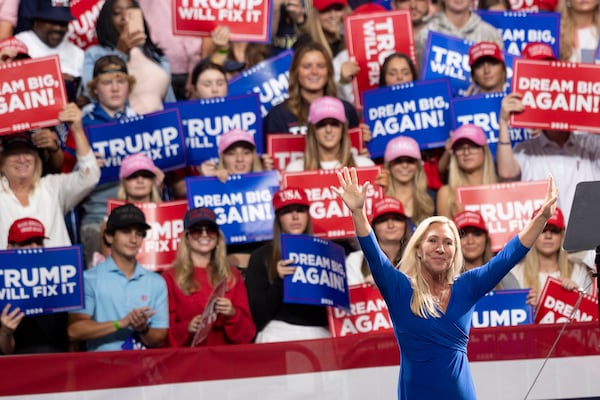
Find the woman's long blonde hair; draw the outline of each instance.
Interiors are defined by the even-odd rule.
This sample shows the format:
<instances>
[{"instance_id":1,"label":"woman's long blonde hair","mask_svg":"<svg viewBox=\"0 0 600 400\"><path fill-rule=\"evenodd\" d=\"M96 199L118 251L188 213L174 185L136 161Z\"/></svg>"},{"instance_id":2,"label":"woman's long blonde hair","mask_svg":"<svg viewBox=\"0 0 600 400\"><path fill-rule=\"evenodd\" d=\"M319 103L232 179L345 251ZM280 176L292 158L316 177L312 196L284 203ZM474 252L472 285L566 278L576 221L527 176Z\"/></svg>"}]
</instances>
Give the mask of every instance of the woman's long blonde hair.
<instances>
[{"instance_id":1,"label":"woman's long blonde hair","mask_svg":"<svg viewBox=\"0 0 600 400\"><path fill-rule=\"evenodd\" d=\"M335 83L333 63L328 51L322 44L314 42L311 42L301 45L295 52L290 67L288 90L289 97L286 101L290 111L296 118L299 125L306 125L308 119L308 115L310 104L301 94L301 89L298 77L298 72L301 61L305 54L312 51L317 51L323 54L326 61L328 72L327 82L323 90L323 96L337 97L337 88Z\"/></svg>"},{"instance_id":2,"label":"woman's long blonde hair","mask_svg":"<svg viewBox=\"0 0 600 400\"><path fill-rule=\"evenodd\" d=\"M314 170L321 169L321 161L320 148L316 136L316 128L314 124L308 122L308 125L304 155L304 170ZM351 143L349 135L347 122L342 124L342 131L340 145L337 157L341 167L351 167L355 166L354 158L351 149Z\"/></svg>"},{"instance_id":3,"label":"woman's long blonde hair","mask_svg":"<svg viewBox=\"0 0 600 400\"><path fill-rule=\"evenodd\" d=\"M417 160L417 168L412 183L413 213L411 220L416 224L418 224L426 218L433 216L435 207L433 200L427 192L427 179L421 160ZM390 173L390 182L386 190L386 196L395 197L395 192L394 179L392 175L389 163L387 160L384 164L384 169L387 169Z\"/></svg>"},{"instance_id":4,"label":"woman's long blonde hair","mask_svg":"<svg viewBox=\"0 0 600 400\"><path fill-rule=\"evenodd\" d=\"M523 268L524 287L529 288L538 293L539 293L541 289L539 279L539 273L540 261L537 248L536 250L535 246L527 253L522 262ZM566 278L570 278L574 268L574 264L568 260L568 255L562 246L563 239L566 231L562 230L561 235L561 246L556 254L560 277Z\"/></svg>"},{"instance_id":5,"label":"woman's long blonde hair","mask_svg":"<svg viewBox=\"0 0 600 400\"><path fill-rule=\"evenodd\" d=\"M575 48L577 47L577 28L575 25L570 4L570 0L559 0L557 8L557 12L559 12L561 16L560 29L560 59L568 61L571 57ZM597 4L593 18L593 24L596 29L596 35L600 34L600 4Z\"/></svg>"},{"instance_id":6,"label":"woman's long blonde hair","mask_svg":"<svg viewBox=\"0 0 600 400\"><path fill-rule=\"evenodd\" d=\"M189 231L185 230L182 236L179 244L176 258L173 264L175 275L175 280L179 288L187 295L198 291L201 289L198 282L194 278L194 270L195 266L192 261L191 252L189 241ZM211 254L211 259L208 265L206 266L210 283L213 288L221 282L225 280L236 279L227 262L226 257L226 242L223 234L220 229L218 233L217 243ZM227 287L231 287L235 282L232 281Z\"/></svg>"},{"instance_id":7,"label":"woman's long blonde hair","mask_svg":"<svg viewBox=\"0 0 600 400\"><path fill-rule=\"evenodd\" d=\"M432 317L437 318L441 316L435 302L429 285L423 275L421 261L417 255L417 251L424 239L431 225L438 223L445 224L451 229L455 248L455 253L450 266L446 273L445 281L451 286L461 272L464 262L459 233L453 221L443 216L433 216L426 219L420 223L407 244L402 258L400 262L400 271L406 274L412 282L413 294L411 301L411 310L415 316L426 318Z\"/></svg>"},{"instance_id":8,"label":"woman's long blonde hair","mask_svg":"<svg viewBox=\"0 0 600 400\"><path fill-rule=\"evenodd\" d=\"M449 172L448 178L449 194L448 200L450 213L453 214L455 209L456 201L455 194L456 188L470 185L467 178L467 174L461 169L456 158L456 156L453 151L450 159ZM485 185L497 183L498 179L493 158L488 145L483 146L484 157L482 167L482 179L479 185Z\"/></svg>"}]
</instances>

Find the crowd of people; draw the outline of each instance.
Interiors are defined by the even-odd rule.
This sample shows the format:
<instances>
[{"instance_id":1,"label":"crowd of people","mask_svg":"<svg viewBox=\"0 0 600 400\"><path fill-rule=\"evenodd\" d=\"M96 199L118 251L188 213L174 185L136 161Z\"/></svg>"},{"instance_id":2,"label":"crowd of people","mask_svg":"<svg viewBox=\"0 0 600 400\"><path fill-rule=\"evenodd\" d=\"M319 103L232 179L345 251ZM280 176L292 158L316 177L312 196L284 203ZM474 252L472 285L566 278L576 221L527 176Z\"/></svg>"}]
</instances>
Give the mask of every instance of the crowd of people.
<instances>
[{"instance_id":1,"label":"crowd of people","mask_svg":"<svg viewBox=\"0 0 600 400\"><path fill-rule=\"evenodd\" d=\"M58 54L70 103L57 116L60 126L2 136L0 159L0 250L83 245L85 304L79 311L26 317L20 309L7 304L0 315L0 352L4 354L86 350L90 351L265 342L325 338L330 336L325 307L283 302L284 280L296 270L291 260L283 259L280 235L313 235L309 198L301 187L281 187L273 196L273 240L229 246L214 210L191 206L183 219L183 231L172 267L159 274L145 269L136 258L150 227L137 204L186 199L185 177L208 176L226 181L228 176L275 170L272 157L259 153L253 134L238 128L223 133L218 143L218 159L163 172L146 154L132 154L122 160L118 181L98 184L105 161L92 151L85 129L161 110L165 102L226 97L230 77L286 49L293 49L287 100L271 109L264 119L264 135L287 133L306 135L303 158L287 164L286 171L343 170L336 192L351 210L362 251L351 239L345 243L348 284L375 284L388 302L393 321L419 329L398 338L407 366L420 343L405 336L444 329L438 316L460 309L456 335L469 331L470 318L461 312L490 289L531 288L527 303L537 307L540 291L549 275L560 279L565 290L591 289L593 264L571 257L561 248L577 182L600 180L600 135L550 130L535 132L534 137L512 147L508 117L525 109L518 93L506 93L507 71L498 30L480 19L469 0L392 0L392 10L410 9L418 59L399 53L390 54L381 64L379 87L416 81L429 30L475 41L469 53L472 82L466 95L497 92L505 94L499 114L499 133L495 160L482 127L466 124L449 133L445 148L422 150L414 139L399 135L388 142L382 159L372 159L365 149L359 153L351 148L349 129L358 128L366 142L372 133L361 120L350 85L360 70L356 62L348 57L342 26L344 15L386 10L379 5L341 0L273 1L273 35L270 45L229 41L229 27L219 25L207 39L172 35L169 1L106 0L100 10L96 27L97 44L82 50L67 40L68 23L74 19L65 3L48 0L0 0L0 63ZM553 175L545 204L528 225L493 261L489 232L481 213L465 210L456 197L456 188L520 180L544 180ZM588 50L596 48L600 31L600 1L560 0L549 8L561 13L560 55L542 43L529 43L525 57L582 62ZM365 187L360 186L351 168L381 165L376 183L386 195L373 205L372 215L363 215ZM141 9L144 24L137 30L130 29L127 10ZM451 305L450 296L479 280L476 292ZM508 10L506 2L480 2L481 9ZM406 308L392 306L400 286ZM128 202L107 213L109 198ZM454 353L444 355L459 364L465 360ZM560 192L556 201L554 180Z\"/></svg>"}]
</instances>

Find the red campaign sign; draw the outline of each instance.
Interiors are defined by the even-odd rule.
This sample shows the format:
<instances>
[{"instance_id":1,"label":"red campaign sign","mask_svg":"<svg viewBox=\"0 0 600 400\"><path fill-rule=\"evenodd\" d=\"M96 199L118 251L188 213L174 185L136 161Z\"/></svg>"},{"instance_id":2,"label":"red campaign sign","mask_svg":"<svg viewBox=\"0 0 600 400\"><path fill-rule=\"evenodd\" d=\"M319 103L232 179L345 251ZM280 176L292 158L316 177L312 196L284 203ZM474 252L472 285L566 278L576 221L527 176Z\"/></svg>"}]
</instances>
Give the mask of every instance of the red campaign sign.
<instances>
[{"instance_id":1,"label":"red campaign sign","mask_svg":"<svg viewBox=\"0 0 600 400\"><path fill-rule=\"evenodd\" d=\"M58 125L58 115L63 109L67 103L65 86L60 67L59 56L54 56L23 60L0 65L0 135L9 134L22 131Z\"/></svg>"},{"instance_id":2,"label":"red campaign sign","mask_svg":"<svg viewBox=\"0 0 600 400\"><path fill-rule=\"evenodd\" d=\"M270 41L271 13L271 2L266 0L173 0L172 4L173 24L173 33L177 35L186 35L208 37L215 28L220 25L227 25L230 29L230 40L235 41L245 41L266 43Z\"/></svg>"},{"instance_id":3,"label":"red campaign sign","mask_svg":"<svg viewBox=\"0 0 600 400\"><path fill-rule=\"evenodd\" d=\"M139 252L137 258L139 263L148 269L154 271L162 271L171 267L176 255L181 235L183 231L183 218L188 208L186 199L161 203L133 203L142 210L146 218L147 223L151 226ZM107 202L107 213L109 214L115 208L127 202L111 199Z\"/></svg>"},{"instance_id":4,"label":"red campaign sign","mask_svg":"<svg viewBox=\"0 0 600 400\"><path fill-rule=\"evenodd\" d=\"M332 337L341 337L356 334L393 331L393 327L387 305L383 299L377 287L366 284L349 287L350 306L351 314L341 309L332 307L327 307L329 326L330 332Z\"/></svg>"},{"instance_id":5,"label":"red campaign sign","mask_svg":"<svg viewBox=\"0 0 600 400\"><path fill-rule=\"evenodd\" d=\"M493 251L498 251L516 234L521 231L530 219L534 211L542 205L547 189L547 182L543 181L535 182L515 182L457 188L457 201L462 204L465 210L479 211L486 223L490 237Z\"/></svg>"},{"instance_id":6,"label":"red campaign sign","mask_svg":"<svg viewBox=\"0 0 600 400\"><path fill-rule=\"evenodd\" d=\"M305 135L291 135L288 133L283 133L279 134L271 134L267 135L267 152L272 158L274 162L274 168L279 171L285 171L285 169L290 162L303 158L305 146ZM363 150L363 138L360 128L354 128L349 130L350 139L353 150L358 154Z\"/></svg>"},{"instance_id":7,"label":"red campaign sign","mask_svg":"<svg viewBox=\"0 0 600 400\"><path fill-rule=\"evenodd\" d=\"M344 21L348 54L350 58L354 57L360 68L360 71L352 82L356 105L360 107L361 101L360 94L364 91L378 87L381 66L388 55L397 52L408 55L416 66L416 60L414 40L410 10L397 10L366 14L352 15L345 17Z\"/></svg>"},{"instance_id":8,"label":"red campaign sign","mask_svg":"<svg viewBox=\"0 0 600 400\"><path fill-rule=\"evenodd\" d=\"M75 19L69 22L68 28L67 39L79 47L84 50L93 45L98 43L96 32L96 24L98 17L100 11L105 2L104 0L72 0L70 3L70 9L71 13Z\"/></svg>"},{"instance_id":9,"label":"red campaign sign","mask_svg":"<svg viewBox=\"0 0 600 400\"><path fill-rule=\"evenodd\" d=\"M525 109L522 113L512 113L510 120L511 125L520 127L559 130L576 130L600 134L600 65L584 63L571 63L556 61L539 61L516 59L514 65L514 75L512 79L512 91L522 94L522 99Z\"/></svg>"},{"instance_id":10,"label":"red campaign sign","mask_svg":"<svg viewBox=\"0 0 600 400\"><path fill-rule=\"evenodd\" d=\"M311 204L309 210L313 226L314 236L330 239L346 238L356 236L350 212L337 195L331 190L330 186L340 187L337 175L337 170L315 170L300 172L282 172L282 187L296 187L304 189ZM380 166L356 168L358 179L361 184L367 181L373 183L382 170ZM379 186L373 184L367 194L367 214L371 215L372 204L383 197L383 189Z\"/></svg>"},{"instance_id":11,"label":"red campaign sign","mask_svg":"<svg viewBox=\"0 0 600 400\"><path fill-rule=\"evenodd\" d=\"M535 323L543 324L560 323L566 322L572 316L574 321L581 322L587 322L598 321L599 317L598 302L598 298L585 293L577 310L575 307L580 295L577 291L568 291L562 287L560 280L549 276L540 295L538 305L535 316Z\"/></svg>"}]
</instances>

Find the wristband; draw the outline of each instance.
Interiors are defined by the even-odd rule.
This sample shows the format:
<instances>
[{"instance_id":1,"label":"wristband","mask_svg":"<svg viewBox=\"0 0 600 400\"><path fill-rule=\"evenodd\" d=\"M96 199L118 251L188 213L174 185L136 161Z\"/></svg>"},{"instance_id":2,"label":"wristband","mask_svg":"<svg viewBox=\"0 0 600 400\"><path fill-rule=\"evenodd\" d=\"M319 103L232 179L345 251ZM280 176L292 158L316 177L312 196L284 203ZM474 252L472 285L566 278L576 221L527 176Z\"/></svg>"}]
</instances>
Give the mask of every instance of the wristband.
<instances>
[{"instance_id":1,"label":"wristband","mask_svg":"<svg viewBox=\"0 0 600 400\"><path fill-rule=\"evenodd\" d=\"M215 51L219 54L224 54L224 55L228 54L228 49L219 49L221 50L217 50Z\"/></svg>"},{"instance_id":2,"label":"wristband","mask_svg":"<svg viewBox=\"0 0 600 400\"><path fill-rule=\"evenodd\" d=\"M122 328L121 327L118 320L115 320L113 323L114 326L117 331L118 331Z\"/></svg>"},{"instance_id":3,"label":"wristband","mask_svg":"<svg viewBox=\"0 0 600 400\"><path fill-rule=\"evenodd\" d=\"M511 142L509 141L498 141L497 144L500 145L511 145Z\"/></svg>"}]
</instances>

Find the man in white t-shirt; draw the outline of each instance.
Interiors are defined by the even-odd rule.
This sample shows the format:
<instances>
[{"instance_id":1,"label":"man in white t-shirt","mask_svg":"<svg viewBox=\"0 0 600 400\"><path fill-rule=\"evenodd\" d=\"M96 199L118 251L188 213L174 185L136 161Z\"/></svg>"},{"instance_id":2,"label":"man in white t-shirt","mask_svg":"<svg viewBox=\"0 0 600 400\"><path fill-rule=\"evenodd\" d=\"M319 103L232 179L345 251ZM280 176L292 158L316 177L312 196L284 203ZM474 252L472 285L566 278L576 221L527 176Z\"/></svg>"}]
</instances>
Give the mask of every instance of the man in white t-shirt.
<instances>
[{"instance_id":1,"label":"man in white t-shirt","mask_svg":"<svg viewBox=\"0 0 600 400\"><path fill-rule=\"evenodd\" d=\"M68 31L68 23L74 19L70 12L68 1L50 0L40 0L33 16L34 21L32 30L19 33L14 36L25 43L29 51L29 55L33 58L41 57L58 54L60 59L62 73L68 88L81 77L84 57L84 51L66 39L66 35Z\"/></svg>"}]
</instances>

